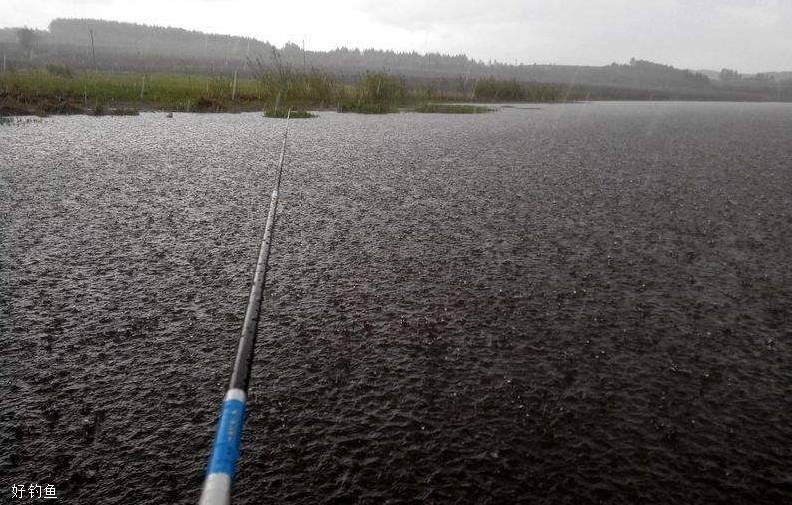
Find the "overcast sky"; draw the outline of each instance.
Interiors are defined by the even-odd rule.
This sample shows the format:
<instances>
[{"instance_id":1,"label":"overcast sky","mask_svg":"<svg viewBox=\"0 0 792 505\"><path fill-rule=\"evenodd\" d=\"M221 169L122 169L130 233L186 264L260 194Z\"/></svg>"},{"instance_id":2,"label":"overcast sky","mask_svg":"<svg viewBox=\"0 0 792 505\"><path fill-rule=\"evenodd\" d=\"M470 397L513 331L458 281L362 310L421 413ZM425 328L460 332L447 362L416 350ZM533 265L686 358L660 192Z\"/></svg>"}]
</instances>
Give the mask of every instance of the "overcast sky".
<instances>
[{"instance_id":1,"label":"overcast sky","mask_svg":"<svg viewBox=\"0 0 792 505\"><path fill-rule=\"evenodd\" d=\"M446 0L353 0L347 1L313 0L266 1L262 0L45 0L0 0L0 26L29 26L44 29L54 17L90 17L171 26L227 34L251 36L281 46L285 41L305 42L308 49L332 49L341 46L465 54L477 59L507 62L604 65L613 62L625 62L635 57L692 69L734 68L744 72L792 70L792 0Z\"/></svg>"}]
</instances>

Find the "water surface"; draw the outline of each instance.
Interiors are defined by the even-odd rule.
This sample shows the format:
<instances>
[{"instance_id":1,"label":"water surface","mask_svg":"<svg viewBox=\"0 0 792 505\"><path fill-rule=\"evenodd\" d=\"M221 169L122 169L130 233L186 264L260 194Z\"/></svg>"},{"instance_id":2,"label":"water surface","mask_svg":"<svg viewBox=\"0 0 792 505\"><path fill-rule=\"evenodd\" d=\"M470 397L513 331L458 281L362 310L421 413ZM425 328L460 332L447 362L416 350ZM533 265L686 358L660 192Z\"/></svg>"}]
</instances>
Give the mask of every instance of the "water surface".
<instances>
[{"instance_id":1,"label":"water surface","mask_svg":"<svg viewBox=\"0 0 792 505\"><path fill-rule=\"evenodd\" d=\"M316 120L294 121L254 371L234 503L784 503L792 500L792 106L775 104L602 103L542 106L540 110L505 109L488 115L321 115ZM125 118L52 117L39 124L0 128L0 460L5 494L12 483L52 482L65 503L196 503L221 399L227 382L267 210L283 122L252 115L145 114Z\"/></svg>"}]
</instances>

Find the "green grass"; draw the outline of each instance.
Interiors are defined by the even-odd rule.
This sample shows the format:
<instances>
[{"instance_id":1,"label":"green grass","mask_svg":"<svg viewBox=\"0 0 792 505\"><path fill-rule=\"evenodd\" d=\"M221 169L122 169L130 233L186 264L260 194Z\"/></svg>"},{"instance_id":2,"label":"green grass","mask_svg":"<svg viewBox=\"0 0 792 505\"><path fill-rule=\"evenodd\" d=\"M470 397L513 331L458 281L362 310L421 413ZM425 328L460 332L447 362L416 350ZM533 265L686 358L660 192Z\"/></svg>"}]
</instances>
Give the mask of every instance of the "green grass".
<instances>
[{"instance_id":1,"label":"green grass","mask_svg":"<svg viewBox=\"0 0 792 505\"><path fill-rule=\"evenodd\" d=\"M453 105L439 102L457 102L480 98L487 100L514 98L555 100L552 88L544 85L532 87L509 81L484 80L477 86L475 95L437 90L431 85L414 84L411 88L404 79L379 72L367 73L352 82L344 82L334 76L317 71L296 72L290 69L264 70L254 79L239 79L235 82L229 78L186 75L96 72L74 72L63 66L50 65L48 69L0 72L0 115L103 114L135 114L139 110L153 110L195 112L222 112L263 111L276 117L291 107L295 112L295 119L309 109L318 110L333 108L340 112L375 114L395 112L401 107L410 107L417 112L454 113L472 113L485 112L484 108L471 105Z\"/></svg>"},{"instance_id":2,"label":"green grass","mask_svg":"<svg viewBox=\"0 0 792 505\"><path fill-rule=\"evenodd\" d=\"M41 70L0 73L0 114L40 114L94 113L96 109L127 111L132 109L151 110L208 112L261 110L265 102L261 82L253 80L239 80L234 91L232 81L228 79L179 75L89 72L77 73L71 77Z\"/></svg>"},{"instance_id":3,"label":"green grass","mask_svg":"<svg viewBox=\"0 0 792 505\"><path fill-rule=\"evenodd\" d=\"M423 103L412 109L412 111L422 113L464 114L474 114L492 112L496 109L488 107L464 104L449 104L427 103Z\"/></svg>"}]
</instances>

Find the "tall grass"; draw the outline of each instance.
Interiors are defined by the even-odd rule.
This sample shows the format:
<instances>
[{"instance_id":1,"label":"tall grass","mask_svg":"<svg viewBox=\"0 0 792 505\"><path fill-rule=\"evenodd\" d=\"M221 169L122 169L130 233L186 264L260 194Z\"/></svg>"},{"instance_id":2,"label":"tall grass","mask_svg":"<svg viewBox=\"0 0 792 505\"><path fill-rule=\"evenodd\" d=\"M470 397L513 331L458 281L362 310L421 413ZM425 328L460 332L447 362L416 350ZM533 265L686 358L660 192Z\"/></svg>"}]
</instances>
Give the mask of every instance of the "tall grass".
<instances>
[{"instance_id":1,"label":"tall grass","mask_svg":"<svg viewBox=\"0 0 792 505\"><path fill-rule=\"evenodd\" d=\"M407 97L406 88L403 81L396 78L380 72L369 72L360 78L355 87L345 96L338 98L338 111L343 112L376 113L384 113L393 112L397 104L404 103Z\"/></svg>"},{"instance_id":2,"label":"tall grass","mask_svg":"<svg viewBox=\"0 0 792 505\"><path fill-rule=\"evenodd\" d=\"M562 95L558 87L547 85L526 85L514 81L480 80L474 84L472 96L437 88L432 83L410 84L404 79L381 72L369 72L353 80L342 80L330 74L313 69L297 70L279 63L271 65L261 65L254 78L240 78L235 81L230 77L212 77L188 75L92 72L73 72L62 66L52 66L47 70L16 71L0 72L0 115L91 113L98 111L129 111L133 108L173 111L265 111L276 117L289 108L296 112L301 110L334 108L342 112L387 113L404 106L418 106L427 102L462 101L558 101Z\"/></svg>"},{"instance_id":3,"label":"tall grass","mask_svg":"<svg viewBox=\"0 0 792 505\"><path fill-rule=\"evenodd\" d=\"M271 63L266 63L260 58L251 61L257 81L260 86L260 98L266 102L267 115L274 117L280 117L289 108L296 109L312 107L324 108L329 106L335 102L339 93L343 92L343 85L333 76L315 69L297 71L290 65L283 62L278 51L273 49Z\"/></svg>"},{"instance_id":4,"label":"tall grass","mask_svg":"<svg viewBox=\"0 0 792 505\"><path fill-rule=\"evenodd\" d=\"M160 74L110 73L83 72L72 76L41 70L0 73L0 107L28 108L56 103L66 104L69 109L94 109L98 107L135 106L139 108L184 111L261 110L262 85L256 80L238 80L235 100L231 100L233 82L229 79L223 78Z\"/></svg>"}]
</instances>

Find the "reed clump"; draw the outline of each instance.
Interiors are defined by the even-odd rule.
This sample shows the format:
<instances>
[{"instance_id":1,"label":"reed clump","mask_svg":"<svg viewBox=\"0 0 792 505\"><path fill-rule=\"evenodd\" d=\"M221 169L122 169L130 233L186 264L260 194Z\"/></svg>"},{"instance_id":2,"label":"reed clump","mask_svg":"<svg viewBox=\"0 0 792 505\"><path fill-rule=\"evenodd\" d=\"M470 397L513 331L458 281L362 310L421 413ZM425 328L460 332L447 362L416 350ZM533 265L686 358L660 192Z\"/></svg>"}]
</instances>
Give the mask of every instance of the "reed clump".
<instances>
[{"instance_id":1,"label":"reed clump","mask_svg":"<svg viewBox=\"0 0 792 505\"><path fill-rule=\"evenodd\" d=\"M279 117L289 108L296 110L303 110L309 107L321 109L334 105L338 112L350 112L378 114L396 111L396 105L404 101L407 96L404 81L382 72L368 72L351 84L342 82L336 77L312 68L297 70L290 65L283 63L278 52L274 51L271 64L266 64L258 59L255 64L258 69L256 74L261 86L261 93L267 104L266 110L269 117Z\"/></svg>"},{"instance_id":2,"label":"reed clump","mask_svg":"<svg viewBox=\"0 0 792 505\"><path fill-rule=\"evenodd\" d=\"M333 76L314 68L298 70L291 65L284 63L278 51L274 49L269 64L258 58L251 62L259 86L258 91L258 97L266 103L265 111L270 111L273 117L282 117L277 115L281 111L287 111L290 107L294 110L304 110L310 107L314 107L322 109L335 102L337 97L343 90L343 85Z\"/></svg>"},{"instance_id":3,"label":"reed clump","mask_svg":"<svg viewBox=\"0 0 792 505\"><path fill-rule=\"evenodd\" d=\"M338 112L354 112L372 114L395 112L397 104L404 102L407 96L405 84L402 80L381 72L368 72L358 82L351 94L340 98L337 107Z\"/></svg>"}]
</instances>

